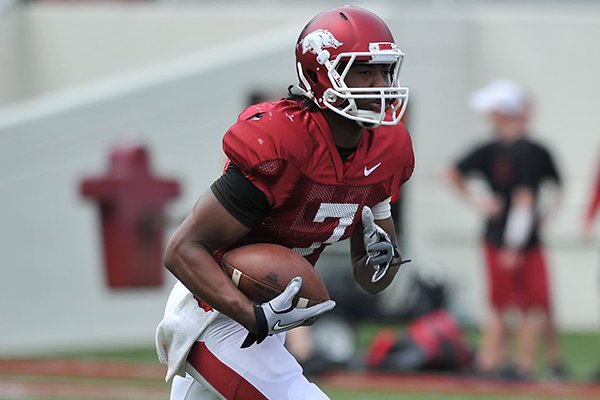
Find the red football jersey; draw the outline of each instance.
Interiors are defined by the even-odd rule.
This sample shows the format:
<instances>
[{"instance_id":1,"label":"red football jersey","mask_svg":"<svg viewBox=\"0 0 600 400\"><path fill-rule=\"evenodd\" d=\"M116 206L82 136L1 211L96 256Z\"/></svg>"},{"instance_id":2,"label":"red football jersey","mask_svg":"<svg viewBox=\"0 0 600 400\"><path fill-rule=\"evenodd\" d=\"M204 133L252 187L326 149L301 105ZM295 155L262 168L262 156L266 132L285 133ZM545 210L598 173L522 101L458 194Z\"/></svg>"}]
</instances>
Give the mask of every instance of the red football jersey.
<instances>
[{"instance_id":1,"label":"red football jersey","mask_svg":"<svg viewBox=\"0 0 600 400\"><path fill-rule=\"evenodd\" d=\"M365 129L355 152L343 163L335 145L329 126L321 112L309 112L306 107L296 101L282 100L252 106L241 113L237 122L226 133L223 140L223 148L228 159L242 170L246 177L264 193L269 203L270 207L263 220L233 247L259 242L279 244L293 249L314 265L320 254L327 245L349 237L361 217L361 210L365 205L372 207L398 192L400 186L410 178L414 168L414 157L411 139L405 127L401 124L392 127L382 126L373 130Z\"/></svg>"}]
</instances>

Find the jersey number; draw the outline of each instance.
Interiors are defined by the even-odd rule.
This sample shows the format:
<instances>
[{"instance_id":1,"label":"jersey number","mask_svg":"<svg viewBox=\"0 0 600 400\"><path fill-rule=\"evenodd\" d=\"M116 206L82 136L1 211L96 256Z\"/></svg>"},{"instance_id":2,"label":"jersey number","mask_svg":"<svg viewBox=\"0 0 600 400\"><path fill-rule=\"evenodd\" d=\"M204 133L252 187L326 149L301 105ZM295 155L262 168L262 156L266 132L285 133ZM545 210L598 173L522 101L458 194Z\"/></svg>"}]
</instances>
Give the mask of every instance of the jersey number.
<instances>
[{"instance_id":1,"label":"jersey number","mask_svg":"<svg viewBox=\"0 0 600 400\"><path fill-rule=\"evenodd\" d=\"M306 256L312 254L315 250L319 248L324 244L331 244L340 240L343 236L347 227L352 224L354 216L358 209L359 204L337 203L322 203L319 208L312 222L320 223L324 222L326 218L335 218L339 220L338 224L334 229L332 234L328 239L323 242L314 242L307 248L294 248L293 250L302 256Z\"/></svg>"}]
</instances>

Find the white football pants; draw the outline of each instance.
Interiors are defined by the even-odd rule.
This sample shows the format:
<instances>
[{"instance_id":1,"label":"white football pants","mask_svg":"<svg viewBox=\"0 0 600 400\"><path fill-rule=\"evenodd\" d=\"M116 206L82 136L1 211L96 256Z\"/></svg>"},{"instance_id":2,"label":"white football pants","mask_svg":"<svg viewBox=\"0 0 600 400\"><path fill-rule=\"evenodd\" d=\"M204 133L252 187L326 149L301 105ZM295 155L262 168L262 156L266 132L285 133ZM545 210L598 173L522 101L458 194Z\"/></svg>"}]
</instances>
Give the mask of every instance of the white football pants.
<instances>
[{"instance_id":1,"label":"white football pants","mask_svg":"<svg viewBox=\"0 0 600 400\"><path fill-rule=\"evenodd\" d=\"M309 382L302 373L302 368L284 346L285 334L269 336L259 345L255 344L242 350L240 346L247 334L247 329L221 313L204 331L192 349L186 363L186 377L176 376L173 380L170 400L260 400L264 399L275 400L330 400L315 384Z\"/></svg>"}]
</instances>

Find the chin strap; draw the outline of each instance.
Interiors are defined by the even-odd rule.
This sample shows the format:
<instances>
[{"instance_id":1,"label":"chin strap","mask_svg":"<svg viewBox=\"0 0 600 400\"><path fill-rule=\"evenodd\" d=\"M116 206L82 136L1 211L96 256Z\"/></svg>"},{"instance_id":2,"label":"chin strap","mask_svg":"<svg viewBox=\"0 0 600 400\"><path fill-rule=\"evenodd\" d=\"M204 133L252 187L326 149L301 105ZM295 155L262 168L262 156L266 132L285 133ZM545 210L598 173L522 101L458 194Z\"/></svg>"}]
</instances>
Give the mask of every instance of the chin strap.
<instances>
[{"instance_id":1,"label":"chin strap","mask_svg":"<svg viewBox=\"0 0 600 400\"><path fill-rule=\"evenodd\" d=\"M361 118L371 118L375 120L379 120L380 114L376 112L368 110L357 109L357 110L352 112L348 112L348 114ZM375 122L367 122L360 120L355 120L356 123L361 126L368 129L373 129L378 127L382 124Z\"/></svg>"}]
</instances>

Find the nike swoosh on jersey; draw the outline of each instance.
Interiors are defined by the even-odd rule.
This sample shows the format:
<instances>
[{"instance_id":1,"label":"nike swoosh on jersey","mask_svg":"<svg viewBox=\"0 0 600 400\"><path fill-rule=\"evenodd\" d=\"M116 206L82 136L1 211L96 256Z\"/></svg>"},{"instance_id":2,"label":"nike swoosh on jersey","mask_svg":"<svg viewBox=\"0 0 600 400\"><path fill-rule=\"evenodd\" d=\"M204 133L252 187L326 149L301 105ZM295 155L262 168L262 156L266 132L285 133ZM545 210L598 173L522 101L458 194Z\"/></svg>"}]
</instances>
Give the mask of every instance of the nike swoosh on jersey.
<instances>
[{"instance_id":1,"label":"nike swoosh on jersey","mask_svg":"<svg viewBox=\"0 0 600 400\"><path fill-rule=\"evenodd\" d=\"M298 321L288 324L281 324L281 320L279 320L273 325L272 330L275 332L288 330L295 327L299 326L305 321Z\"/></svg>"},{"instance_id":2,"label":"nike swoosh on jersey","mask_svg":"<svg viewBox=\"0 0 600 400\"><path fill-rule=\"evenodd\" d=\"M376 165L369 169L365 166L364 169L364 176L368 176L376 169L381 165L381 162L377 164Z\"/></svg>"}]
</instances>

